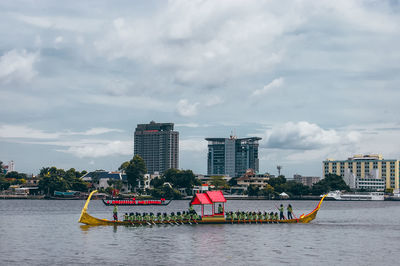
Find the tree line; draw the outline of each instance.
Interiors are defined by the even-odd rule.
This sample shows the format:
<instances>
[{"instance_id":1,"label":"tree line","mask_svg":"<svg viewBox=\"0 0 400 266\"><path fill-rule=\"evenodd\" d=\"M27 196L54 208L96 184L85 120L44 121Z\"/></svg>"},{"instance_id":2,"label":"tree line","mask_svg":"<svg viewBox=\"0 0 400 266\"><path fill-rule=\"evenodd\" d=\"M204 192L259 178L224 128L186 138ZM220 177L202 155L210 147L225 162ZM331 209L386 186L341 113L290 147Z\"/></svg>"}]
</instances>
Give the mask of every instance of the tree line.
<instances>
[{"instance_id":1,"label":"tree line","mask_svg":"<svg viewBox=\"0 0 400 266\"><path fill-rule=\"evenodd\" d=\"M140 156L136 155L130 160L122 163L119 170L125 173L127 177L127 181L113 180L109 180L108 184L114 188L121 189L125 181L128 185L128 188L133 191L145 193L157 198L161 197L173 199L178 199L182 197L182 191L186 194L190 195L194 186L201 185L201 181L195 177L194 173L190 170L167 169L160 177L151 180L151 184L152 188L145 191L138 190L138 184L144 181L144 176L147 171L144 160ZM283 175L276 177L270 178L265 188L261 189L251 184L247 189L246 193L250 196L256 196L275 197L284 191L291 196L314 195L320 195L332 190L350 190L341 177L334 174L328 174L325 178L314 184L311 188L293 180L288 181ZM81 191L88 191L89 187L89 183L82 180L81 177L87 173L86 171L79 172L72 168L68 170L60 169L53 167L42 167L38 176L40 180L38 185L40 190L47 194L51 195L56 191L64 191L68 190ZM15 184L24 184L27 178L26 174L15 172L10 172L6 174L0 171L0 190L8 189L9 186ZM229 182L225 181L222 176L212 176L210 182L216 189L228 189L232 186L236 185L236 179L232 178ZM92 183L97 181L95 173L92 178ZM105 192L111 193L112 187ZM0 169L4 168L0 160Z\"/></svg>"}]
</instances>

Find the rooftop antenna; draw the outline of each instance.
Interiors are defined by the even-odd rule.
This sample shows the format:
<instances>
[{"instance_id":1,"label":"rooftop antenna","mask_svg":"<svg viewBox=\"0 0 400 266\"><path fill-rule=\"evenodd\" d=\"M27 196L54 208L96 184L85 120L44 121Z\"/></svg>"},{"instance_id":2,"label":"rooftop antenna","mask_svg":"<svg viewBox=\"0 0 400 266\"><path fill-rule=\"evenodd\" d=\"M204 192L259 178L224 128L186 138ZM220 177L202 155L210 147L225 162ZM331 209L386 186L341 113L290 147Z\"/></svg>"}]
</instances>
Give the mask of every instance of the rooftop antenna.
<instances>
[{"instance_id":1,"label":"rooftop antenna","mask_svg":"<svg viewBox=\"0 0 400 266\"><path fill-rule=\"evenodd\" d=\"M281 174L281 170L283 167L279 165L277 165L278 175L279 177Z\"/></svg>"}]
</instances>

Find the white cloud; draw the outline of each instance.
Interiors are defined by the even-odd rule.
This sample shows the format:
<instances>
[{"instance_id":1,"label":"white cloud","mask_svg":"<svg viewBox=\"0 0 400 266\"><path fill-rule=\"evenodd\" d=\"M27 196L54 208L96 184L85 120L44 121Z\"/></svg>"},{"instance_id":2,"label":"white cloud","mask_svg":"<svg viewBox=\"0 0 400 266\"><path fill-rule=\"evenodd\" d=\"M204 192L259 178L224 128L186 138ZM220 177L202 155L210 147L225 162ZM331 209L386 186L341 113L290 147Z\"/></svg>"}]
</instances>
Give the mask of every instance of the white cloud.
<instances>
[{"instance_id":1,"label":"white cloud","mask_svg":"<svg viewBox=\"0 0 400 266\"><path fill-rule=\"evenodd\" d=\"M201 2L193 1L170 1L163 12L150 14L148 17L140 19L121 17L109 22L109 26L104 36L95 42L95 46L99 54L110 59L128 58L171 72L175 82L182 85L196 85L200 87L214 87L242 75L264 72L280 62L284 51L281 47L273 45L273 41L279 38L285 31L290 30L301 21L301 16L294 13L288 14L281 12L278 16L263 4L254 2L208 1Z\"/></svg>"},{"instance_id":2,"label":"white cloud","mask_svg":"<svg viewBox=\"0 0 400 266\"><path fill-rule=\"evenodd\" d=\"M59 137L61 135L58 133L48 133L41 130L34 129L26 126L18 125L1 125L0 128L0 138L18 138L39 139L55 139Z\"/></svg>"},{"instance_id":3,"label":"white cloud","mask_svg":"<svg viewBox=\"0 0 400 266\"><path fill-rule=\"evenodd\" d=\"M213 106L221 104L225 101L218 96L210 96L206 98L205 106Z\"/></svg>"},{"instance_id":4,"label":"white cloud","mask_svg":"<svg viewBox=\"0 0 400 266\"><path fill-rule=\"evenodd\" d=\"M63 41L63 37L61 36L59 36L55 38L54 43L57 44L64 42Z\"/></svg>"},{"instance_id":5,"label":"white cloud","mask_svg":"<svg viewBox=\"0 0 400 266\"><path fill-rule=\"evenodd\" d=\"M179 147L181 151L190 151L202 153L206 154L207 148L207 141L206 141L203 139L199 139L195 138L197 139L192 139L180 140L179 145L181 146Z\"/></svg>"},{"instance_id":6,"label":"white cloud","mask_svg":"<svg viewBox=\"0 0 400 266\"><path fill-rule=\"evenodd\" d=\"M94 158L110 156L121 155L131 155L133 152L132 141L110 141L107 143L82 143L76 144L72 146L65 150L63 149L56 150L65 153L69 153L77 157L82 158L86 157L89 158Z\"/></svg>"},{"instance_id":7,"label":"white cloud","mask_svg":"<svg viewBox=\"0 0 400 266\"><path fill-rule=\"evenodd\" d=\"M15 81L18 82L29 82L37 73L34 68L34 64L39 60L39 55L36 53L30 53L25 50L20 51L16 50L11 50L4 54L0 58L0 81L7 83Z\"/></svg>"},{"instance_id":8,"label":"white cloud","mask_svg":"<svg viewBox=\"0 0 400 266\"><path fill-rule=\"evenodd\" d=\"M46 132L42 130L31 128L27 126L21 125L0 125L0 138L15 138L38 139L55 139L67 136L78 135L91 136L104 134L114 132L122 132L124 131L119 129L103 128L92 128L86 131L79 132L67 131L61 132L63 131L55 132Z\"/></svg>"},{"instance_id":9,"label":"white cloud","mask_svg":"<svg viewBox=\"0 0 400 266\"><path fill-rule=\"evenodd\" d=\"M306 150L320 149L327 146L353 144L357 143L361 139L361 134L355 131L345 132L339 132L333 129L327 130L324 129L315 124L304 121L295 123L290 122L274 127L271 131L267 132L265 140L264 140L262 145L268 148L283 149Z\"/></svg>"},{"instance_id":10,"label":"white cloud","mask_svg":"<svg viewBox=\"0 0 400 266\"><path fill-rule=\"evenodd\" d=\"M284 83L284 79L281 77L276 79L275 79L271 82L263 87L262 89L256 90L252 93L252 96L260 96L266 94L271 91L277 88L278 88L282 87Z\"/></svg>"},{"instance_id":11,"label":"white cloud","mask_svg":"<svg viewBox=\"0 0 400 266\"><path fill-rule=\"evenodd\" d=\"M104 134L112 132L122 132L124 131L119 129L105 128L93 128L83 132L69 132L65 134L72 135L84 135L88 136L93 135L97 135Z\"/></svg>"},{"instance_id":12,"label":"white cloud","mask_svg":"<svg viewBox=\"0 0 400 266\"><path fill-rule=\"evenodd\" d=\"M89 32L97 30L99 27L101 20L85 18L74 17L58 16L31 16L16 14L15 18L28 24L37 27L46 29L50 29L63 30L75 32Z\"/></svg>"},{"instance_id":13,"label":"white cloud","mask_svg":"<svg viewBox=\"0 0 400 266\"><path fill-rule=\"evenodd\" d=\"M195 116L197 113L197 105L198 107L199 103L189 103L187 99L182 99L178 102L177 106L177 110L180 115L186 117Z\"/></svg>"},{"instance_id":14,"label":"white cloud","mask_svg":"<svg viewBox=\"0 0 400 266\"><path fill-rule=\"evenodd\" d=\"M177 127L183 127L196 128L200 127L200 125L196 123L179 123L174 125Z\"/></svg>"}]
</instances>

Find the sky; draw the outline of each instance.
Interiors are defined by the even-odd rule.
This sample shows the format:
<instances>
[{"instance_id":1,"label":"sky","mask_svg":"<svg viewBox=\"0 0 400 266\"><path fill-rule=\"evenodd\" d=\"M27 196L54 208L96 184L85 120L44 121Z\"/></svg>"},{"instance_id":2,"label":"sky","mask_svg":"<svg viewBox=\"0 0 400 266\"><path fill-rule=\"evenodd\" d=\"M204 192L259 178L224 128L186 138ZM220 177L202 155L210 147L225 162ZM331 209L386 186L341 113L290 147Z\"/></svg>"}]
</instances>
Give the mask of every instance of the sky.
<instances>
[{"instance_id":1,"label":"sky","mask_svg":"<svg viewBox=\"0 0 400 266\"><path fill-rule=\"evenodd\" d=\"M232 133L239 137L260 136L260 173L277 174L276 166L281 164L283 174L290 178L295 174L322 176L322 160L329 158L345 159L355 154L378 153L389 159L400 159L400 1L388 0L253 1L249 0L193 1L42 1L0 1L0 160L6 164L13 159L17 171L37 174L42 167L54 166L65 169L90 170L100 169L114 170L133 156L133 133L137 124L151 121L175 123L175 128L180 134L180 167L204 175L207 171L207 137L229 137Z\"/></svg>"}]
</instances>

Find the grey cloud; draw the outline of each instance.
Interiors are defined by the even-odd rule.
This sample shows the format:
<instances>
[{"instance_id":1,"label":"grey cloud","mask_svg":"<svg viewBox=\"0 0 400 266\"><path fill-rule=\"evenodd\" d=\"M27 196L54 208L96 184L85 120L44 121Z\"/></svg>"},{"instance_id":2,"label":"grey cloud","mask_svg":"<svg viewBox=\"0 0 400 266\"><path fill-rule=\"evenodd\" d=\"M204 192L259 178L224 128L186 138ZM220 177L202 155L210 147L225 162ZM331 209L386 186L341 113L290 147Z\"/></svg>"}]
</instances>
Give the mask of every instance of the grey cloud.
<instances>
[{"instance_id":1,"label":"grey cloud","mask_svg":"<svg viewBox=\"0 0 400 266\"><path fill-rule=\"evenodd\" d=\"M282 149L305 150L319 149L327 146L338 145L345 145L351 143L356 143L360 138L360 134L354 131L340 133L333 129L327 130L324 129L315 124L304 121L295 123L289 122L275 127L269 132L267 132L267 136L265 141L262 146L268 148Z\"/></svg>"}]
</instances>

